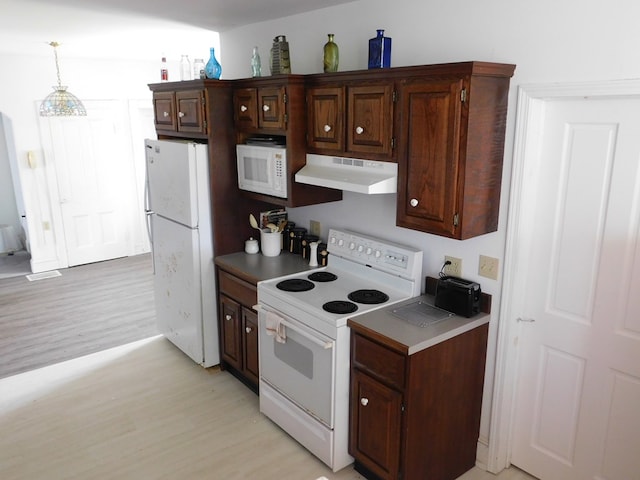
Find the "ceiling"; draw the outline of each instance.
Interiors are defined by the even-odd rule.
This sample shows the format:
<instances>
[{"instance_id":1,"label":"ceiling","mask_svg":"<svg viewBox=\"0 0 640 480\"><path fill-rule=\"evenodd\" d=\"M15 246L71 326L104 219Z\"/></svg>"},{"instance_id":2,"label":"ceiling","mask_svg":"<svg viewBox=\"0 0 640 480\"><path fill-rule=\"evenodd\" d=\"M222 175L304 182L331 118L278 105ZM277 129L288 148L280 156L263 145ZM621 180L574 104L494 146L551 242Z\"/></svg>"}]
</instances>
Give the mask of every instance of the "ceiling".
<instances>
[{"instance_id":1,"label":"ceiling","mask_svg":"<svg viewBox=\"0 0 640 480\"><path fill-rule=\"evenodd\" d=\"M123 52L134 59L152 50L156 55L158 50L166 51L163 41L176 48L177 53L184 50L179 46L194 37L212 38L212 32L220 32L250 24L320 9L350 2L355 0L83 0L0 0L0 51L25 54L50 54L49 41L58 41L61 45L61 55L74 55L109 56L115 49L119 58Z\"/></svg>"}]
</instances>

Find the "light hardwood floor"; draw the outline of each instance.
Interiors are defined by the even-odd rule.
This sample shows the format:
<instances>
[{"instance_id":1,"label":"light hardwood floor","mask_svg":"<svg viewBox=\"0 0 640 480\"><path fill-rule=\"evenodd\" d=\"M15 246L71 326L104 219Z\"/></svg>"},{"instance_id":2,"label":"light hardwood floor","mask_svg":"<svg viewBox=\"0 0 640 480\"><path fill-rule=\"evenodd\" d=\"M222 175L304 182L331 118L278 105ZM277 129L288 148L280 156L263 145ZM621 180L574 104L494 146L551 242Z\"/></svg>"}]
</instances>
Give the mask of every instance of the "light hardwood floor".
<instances>
[{"instance_id":1,"label":"light hardwood floor","mask_svg":"<svg viewBox=\"0 0 640 480\"><path fill-rule=\"evenodd\" d=\"M59 362L152 336L158 333L155 320L151 255L145 254L58 270L61 276L29 282L24 275L0 279L0 378Z\"/></svg>"},{"instance_id":2,"label":"light hardwood floor","mask_svg":"<svg viewBox=\"0 0 640 480\"><path fill-rule=\"evenodd\" d=\"M215 368L205 370L194 363L162 337L154 337L120 347L0 380L0 478L4 480L108 479L131 480L163 479L196 480L202 479L225 480L245 479L314 480L323 476L330 480L363 479L350 466L335 474L258 411L258 397L230 375ZM516 469L509 469L496 476L474 468L459 480L531 480L528 476Z\"/></svg>"}]
</instances>

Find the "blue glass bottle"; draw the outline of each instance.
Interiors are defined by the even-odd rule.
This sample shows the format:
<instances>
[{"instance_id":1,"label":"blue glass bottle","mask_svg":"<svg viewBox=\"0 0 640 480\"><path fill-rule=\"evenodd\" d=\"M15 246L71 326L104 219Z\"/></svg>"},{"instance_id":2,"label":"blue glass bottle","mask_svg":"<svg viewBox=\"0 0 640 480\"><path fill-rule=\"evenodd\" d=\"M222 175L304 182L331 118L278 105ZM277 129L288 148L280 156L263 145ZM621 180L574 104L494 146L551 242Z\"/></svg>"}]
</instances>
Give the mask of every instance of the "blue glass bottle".
<instances>
[{"instance_id":1,"label":"blue glass bottle","mask_svg":"<svg viewBox=\"0 0 640 480\"><path fill-rule=\"evenodd\" d=\"M205 67L205 74L207 78L212 79L219 79L221 75L222 69L220 64L215 57L214 47L210 48L210 57Z\"/></svg>"},{"instance_id":2,"label":"blue glass bottle","mask_svg":"<svg viewBox=\"0 0 640 480\"><path fill-rule=\"evenodd\" d=\"M368 67L369 69L380 68L390 68L391 48L391 38L387 37L384 37L384 30L378 29L376 37L369 40L369 50Z\"/></svg>"}]
</instances>

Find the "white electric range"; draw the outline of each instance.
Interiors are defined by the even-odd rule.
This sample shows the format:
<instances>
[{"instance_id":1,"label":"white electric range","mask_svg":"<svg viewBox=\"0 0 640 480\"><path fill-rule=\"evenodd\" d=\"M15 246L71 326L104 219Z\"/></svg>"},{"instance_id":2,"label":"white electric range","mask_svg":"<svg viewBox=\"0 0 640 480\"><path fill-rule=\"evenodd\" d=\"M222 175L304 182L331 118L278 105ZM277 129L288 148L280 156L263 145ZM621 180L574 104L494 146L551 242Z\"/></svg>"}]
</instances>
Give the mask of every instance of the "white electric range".
<instances>
[{"instance_id":1,"label":"white electric range","mask_svg":"<svg viewBox=\"0 0 640 480\"><path fill-rule=\"evenodd\" d=\"M260 410L336 472L353 461L348 452L349 368L350 337L347 319L420 295L422 263L422 252L411 247L353 232L330 229L328 239L329 265L305 272L260 282L258 286L260 373Z\"/></svg>"}]
</instances>

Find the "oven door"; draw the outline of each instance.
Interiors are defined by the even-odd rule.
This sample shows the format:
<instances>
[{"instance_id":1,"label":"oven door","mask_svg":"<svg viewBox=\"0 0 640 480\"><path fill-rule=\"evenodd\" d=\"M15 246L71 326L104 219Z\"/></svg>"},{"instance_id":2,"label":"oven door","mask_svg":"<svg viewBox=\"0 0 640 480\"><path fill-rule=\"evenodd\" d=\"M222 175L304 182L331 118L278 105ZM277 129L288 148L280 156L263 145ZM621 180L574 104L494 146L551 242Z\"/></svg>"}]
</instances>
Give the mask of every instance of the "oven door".
<instances>
[{"instance_id":1,"label":"oven door","mask_svg":"<svg viewBox=\"0 0 640 480\"><path fill-rule=\"evenodd\" d=\"M333 402L335 351L335 344L334 340L283 314L272 310L262 304L259 309L259 325L260 377L281 394L330 428L333 428ZM274 322L277 322L281 336L273 335Z\"/></svg>"}]
</instances>

